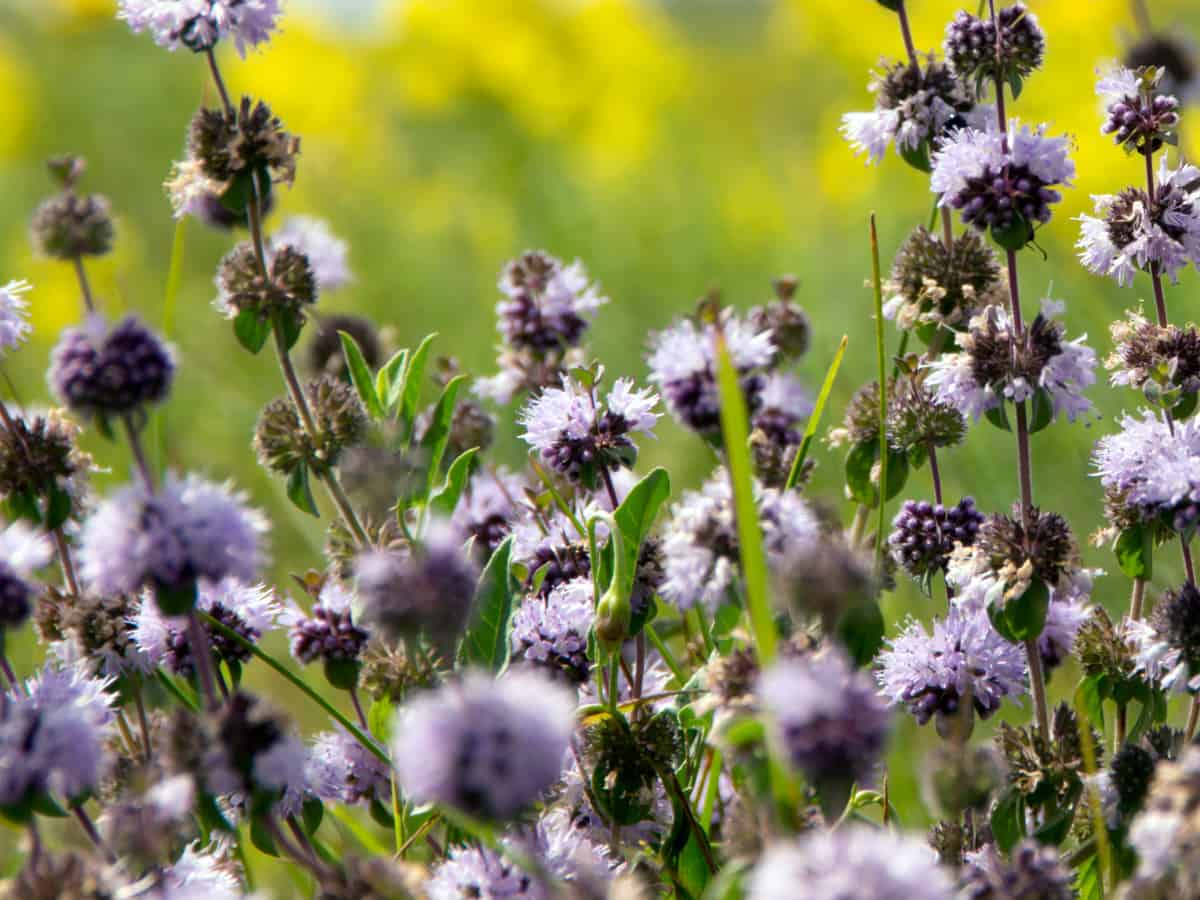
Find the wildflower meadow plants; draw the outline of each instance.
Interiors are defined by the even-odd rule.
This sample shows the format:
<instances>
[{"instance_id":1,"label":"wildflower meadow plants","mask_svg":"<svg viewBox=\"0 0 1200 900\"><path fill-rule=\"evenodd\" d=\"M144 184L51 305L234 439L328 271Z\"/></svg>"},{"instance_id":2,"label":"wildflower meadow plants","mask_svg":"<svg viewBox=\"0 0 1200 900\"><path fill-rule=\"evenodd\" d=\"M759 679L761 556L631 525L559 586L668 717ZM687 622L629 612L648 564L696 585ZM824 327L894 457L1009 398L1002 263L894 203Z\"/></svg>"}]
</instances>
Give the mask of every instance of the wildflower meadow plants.
<instances>
[{"instance_id":1,"label":"wildflower meadow plants","mask_svg":"<svg viewBox=\"0 0 1200 900\"><path fill-rule=\"evenodd\" d=\"M301 512L321 520L326 545L290 580L270 577L271 522L246 491L214 474L157 468L146 448L149 423L189 372L186 359L141 318L116 312L91 286L87 266L121 240L112 200L84 192L85 161L72 155L49 161L56 192L31 215L34 249L73 272L80 314L57 338L45 380L59 408L36 410L0 400L0 816L24 851L2 897L236 898L273 892L324 898L949 898L1195 898L1200 796L1200 603L1190 546L1200 521L1200 335L1169 315L1168 296L1200 261L1200 173L1171 149L1187 114L1176 95L1178 50L1100 72L1097 126L1130 159L1129 177L1080 218L1079 263L1096 276L1153 291L1153 316L1135 307L1113 324L1108 386L1128 396L1128 410L1099 436L1090 463L1107 518L1093 540L1115 551L1110 574L1085 566L1074 524L1055 511L1053 485L1033 485L1034 434L1094 421L1098 357L1061 299L1022 297L1021 265L1077 177L1070 138L1016 116L1053 44L1026 5L989 3L950 20L939 52L919 52L903 0L885 0L906 53L871 76L876 108L843 117L848 151L927 180L935 215L912 229L886 271L871 217L875 380L858 389L834 428L824 414L847 346L815 343L795 278L777 278L772 301L743 311L712 295L645 340L645 370L613 373L587 347L611 298L580 263L531 250L498 267L496 369L477 378L436 354L435 335L397 352L370 320L322 311L322 295L372 275L322 220L293 216L272 227L304 165L301 143L263 97L231 95L222 74L223 51L266 52L286 10L280 0L120 0L118 17L208 73L216 101L185 124L184 155L163 177L171 209L231 237L215 269L210 336L282 376L246 447ZM991 511L945 490L941 472L983 427L1010 434L1012 506ZM909 755L939 821L923 835L888 790L887 748L908 716L937 734L927 755ZM671 427L687 433L710 475L692 489L639 462L648 441ZM16 279L0 288L0 360L24 365L38 287ZM129 479L101 478L77 439L84 428L127 447ZM250 666L326 721L310 735L242 677ZM939 610L928 620L887 621L883 597L910 578ZM1117 620L1090 598L1097 577L1130 579L1129 612ZM832 464L821 443L842 457L844 497L815 497L812 467ZM1180 556L1186 580L1148 597L1155 557ZM36 671L16 672L4 646L36 637L46 652ZM508 468L492 458L497 434L513 434L525 465ZM1080 675L1067 701L1052 705L1046 679L1055 670ZM823 384L806 385L796 363L809 352L829 366ZM285 635L292 661L272 655L263 637Z\"/></svg>"}]
</instances>

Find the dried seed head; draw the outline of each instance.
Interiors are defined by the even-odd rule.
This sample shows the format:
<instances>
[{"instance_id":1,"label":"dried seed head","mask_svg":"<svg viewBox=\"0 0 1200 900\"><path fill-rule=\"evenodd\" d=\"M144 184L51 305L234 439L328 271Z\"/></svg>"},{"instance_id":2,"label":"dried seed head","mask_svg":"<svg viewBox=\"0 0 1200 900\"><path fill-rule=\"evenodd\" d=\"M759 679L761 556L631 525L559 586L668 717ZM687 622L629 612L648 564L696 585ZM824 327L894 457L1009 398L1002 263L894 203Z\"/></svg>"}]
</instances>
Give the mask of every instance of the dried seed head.
<instances>
[{"instance_id":1,"label":"dried seed head","mask_svg":"<svg viewBox=\"0 0 1200 900\"><path fill-rule=\"evenodd\" d=\"M237 110L232 113L217 109L201 109L191 121L188 139L189 155L198 161L205 176L217 183L227 186L240 176L254 174L267 175L272 182L291 184L294 179L300 139L285 131L281 121L262 100L255 103L248 97L243 97ZM265 182L259 181L259 192L265 191ZM248 182L244 188L251 192L253 188Z\"/></svg>"},{"instance_id":2,"label":"dried seed head","mask_svg":"<svg viewBox=\"0 0 1200 900\"><path fill-rule=\"evenodd\" d=\"M277 315L299 316L302 322L306 308L317 301L318 293L316 280L306 257L288 244L274 250L267 259L268 276L264 278L258 262L253 244L248 241L236 246L220 263L217 278L219 293L217 304L230 318L248 310L253 311L260 319L268 320Z\"/></svg>"},{"instance_id":3,"label":"dried seed head","mask_svg":"<svg viewBox=\"0 0 1200 900\"><path fill-rule=\"evenodd\" d=\"M938 860L941 865L956 868L962 865L967 855L980 849L990 837L990 828L967 828L964 824L942 820L931 827L928 839L930 845L938 855Z\"/></svg>"},{"instance_id":4,"label":"dried seed head","mask_svg":"<svg viewBox=\"0 0 1200 900\"><path fill-rule=\"evenodd\" d=\"M888 444L898 453L956 446L965 439L967 427L966 419L960 411L949 403L938 401L918 378L905 378L894 386L894 393L889 399L887 426Z\"/></svg>"},{"instance_id":5,"label":"dried seed head","mask_svg":"<svg viewBox=\"0 0 1200 900\"><path fill-rule=\"evenodd\" d=\"M1185 395L1200 390L1200 331L1192 324L1183 328L1173 325L1163 327L1149 321L1138 312L1129 312L1126 318L1113 323L1110 330L1114 341L1114 351L1104 362L1113 373L1112 382L1141 390L1151 381L1161 383L1164 391L1177 386Z\"/></svg>"},{"instance_id":6,"label":"dried seed head","mask_svg":"<svg viewBox=\"0 0 1200 900\"><path fill-rule=\"evenodd\" d=\"M780 279L775 283L779 299L751 309L747 320L756 331L770 331L771 341L776 350L776 358L782 361L797 361L807 352L810 343L811 325L808 316L800 305L793 302L791 298L796 286L796 279Z\"/></svg>"},{"instance_id":7,"label":"dried seed head","mask_svg":"<svg viewBox=\"0 0 1200 900\"><path fill-rule=\"evenodd\" d=\"M362 316L343 314L334 314L320 317L315 323L315 332L308 346L307 359L309 369L316 375L331 375L350 382L349 372L343 353L339 332L345 332L354 338L368 366L374 371L382 362L383 352L378 329L372 321Z\"/></svg>"},{"instance_id":8,"label":"dried seed head","mask_svg":"<svg viewBox=\"0 0 1200 900\"><path fill-rule=\"evenodd\" d=\"M879 385L877 381L872 381L859 388L848 403L841 427L830 431L829 438L830 445L837 447L846 444L859 444L877 440L879 436L879 402ZM889 379L888 386L889 399L894 396L895 383Z\"/></svg>"},{"instance_id":9,"label":"dried seed head","mask_svg":"<svg viewBox=\"0 0 1200 900\"><path fill-rule=\"evenodd\" d=\"M1062 337L1064 326L1059 322L1040 313L1019 340L1006 325L1006 319L992 314L981 316L974 321L970 333L961 341L970 354L973 378L978 385L990 385L1003 391L1003 385L1021 380L1030 385L1039 385L1042 372L1049 360L1063 352Z\"/></svg>"},{"instance_id":10,"label":"dried seed head","mask_svg":"<svg viewBox=\"0 0 1200 900\"><path fill-rule=\"evenodd\" d=\"M23 417L13 418L13 430L0 429L0 495L8 496L32 492L41 493L53 486L61 486L75 475L81 462L74 443L75 429L62 416L37 416L30 421Z\"/></svg>"},{"instance_id":11,"label":"dried seed head","mask_svg":"<svg viewBox=\"0 0 1200 900\"><path fill-rule=\"evenodd\" d=\"M110 204L106 197L98 195L79 196L71 192L65 192L43 202L35 212L31 224L31 238L35 250L43 256L63 260L71 260L86 256L100 256L111 252L115 231Z\"/></svg>"},{"instance_id":12,"label":"dried seed head","mask_svg":"<svg viewBox=\"0 0 1200 900\"><path fill-rule=\"evenodd\" d=\"M1117 629L1107 611L1099 604L1092 608L1090 616L1080 627L1075 643L1076 653L1085 676L1104 675L1113 686L1125 683L1135 678L1136 661L1133 647Z\"/></svg>"},{"instance_id":13,"label":"dried seed head","mask_svg":"<svg viewBox=\"0 0 1200 900\"><path fill-rule=\"evenodd\" d=\"M133 636L133 621L138 611L138 603L127 594L114 594L101 596L85 592L77 596L64 594L53 588L48 588L38 603L34 624L43 641L72 640L88 659L103 661L103 670L110 673L136 661L138 651Z\"/></svg>"},{"instance_id":14,"label":"dried seed head","mask_svg":"<svg viewBox=\"0 0 1200 900\"><path fill-rule=\"evenodd\" d=\"M961 330L987 305L1002 302L1006 295L1006 282L993 250L977 231L967 230L957 237L949 250L942 238L920 225L907 239L896 255L888 283L884 286L889 305L885 312L903 329L945 326Z\"/></svg>"},{"instance_id":15,"label":"dried seed head","mask_svg":"<svg viewBox=\"0 0 1200 900\"><path fill-rule=\"evenodd\" d=\"M304 386L318 435L316 441L302 425L291 399L285 395L269 402L260 415L254 437L254 448L262 465L288 476L302 463L318 473L336 465L343 450L361 443L369 429L369 420L354 388L340 379L324 376Z\"/></svg>"},{"instance_id":16,"label":"dried seed head","mask_svg":"<svg viewBox=\"0 0 1200 900\"><path fill-rule=\"evenodd\" d=\"M996 740L998 748L1008 763L1009 781L1019 792L1027 797L1037 791L1042 798L1056 796L1062 800L1079 788L1085 768L1077 717L1073 709L1064 702L1054 710L1049 737L1041 734L1032 726L1018 728L1002 722ZM1104 745L1092 729L1092 741L1099 764Z\"/></svg>"},{"instance_id":17,"label":"dried seed head","mask_svg":"<svg viewBox=\"0 0 1200 900\"><path fill-rule=\"evenodd\" d=\"M435 653L410 655L403 647L389 645L379 640L368 645L363 653L360 685L366 694L376 700L385 699L399 704L410 691L431 687L439 678L440 661Z\"/></svg>"},{"instance_id":18,"label":"dried seed head","mask_svg":"<svg viewBox=\"0 0 1200 900\"><path fill-rule=\"evenodd\" d=\"M1031 569L1030 576L1040 580L1048 586L1055 586L1066 572L1078 566L1078 549L1066 519L1056 513L1045 513L1034 507L1030 513L1030 529L1027 535L1020 519L1019 511L1015 510L1013 518L999 514L990 515L980 527L976 544L991 560L993 569L998 572L1004 570L1019 574L1028 562Z\"/></svg>"},{"instance_id":19,"label":"dried seed head","mask_svg":"<svg viewBox=\"0 0 1200 900\"><path fill-rule=\"evenodd\" d=\"M343 581L353 578L355 559L360 550L358 538L350 532L340 517L333 517L330 521L326 534L324 553L331 566L331 575ZM391 551L400 551L408 547L408 541L399 525L396 515L391 512L366 509L356 502L356 510L372 546ZM346 454L340 470L344 476L347 470L346 461L357 452L368 448L354 448Z\"/></svg>"}]
</instances>

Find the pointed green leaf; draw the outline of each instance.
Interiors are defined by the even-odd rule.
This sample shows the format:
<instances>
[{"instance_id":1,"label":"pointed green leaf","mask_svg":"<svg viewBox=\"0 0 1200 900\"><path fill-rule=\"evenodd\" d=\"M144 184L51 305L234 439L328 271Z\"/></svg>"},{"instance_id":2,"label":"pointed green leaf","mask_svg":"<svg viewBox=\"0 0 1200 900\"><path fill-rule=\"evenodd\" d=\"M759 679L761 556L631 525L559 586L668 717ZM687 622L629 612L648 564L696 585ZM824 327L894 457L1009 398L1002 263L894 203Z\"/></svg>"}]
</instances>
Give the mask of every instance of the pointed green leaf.
<instances>
[{"instance_id":1,"label":"pointed green leaf","mask_svg":"<svg viewBox=\"0 0 1200 900\"><path fill-rule=\"evenodd\" d=\"M428 452L428 477L427 484L428 490L432 490L434 484L440 476L442 460L449 437L458 390L467 377L460 374L447 383L435 407L427 430L422 440L422 447Z\"/></svg>"},{"instance_id":2,"label":"pointed green leaf","mask_svg":"<svg viewBox=\"0 0 1200 900\"><path fill-rule=\"evenodd\" d=\"M302 511L319 518L319 512L312 494L307 463L299 463L289 475L287 481L287 495L293 504Z\"/></svg>"},{"instance_id":3,"label":"pointed green leaf","mask_svg":"<svg viewBox=\"0 0 1200 900\"><path fill-rule=\"evenodd\" d=\"M376 385L377 394L389 414L394 412L400 400L404 387L404 372L407 365L408 355L408 350L404 349L395 353L380 370L377 376Z\"/></svg>"},{"instance_id":4,"label":"pointed green leaf","mask_svg":"<svg viewBox=\"0 0 1200 900\"><path fill-rule=\"evenodd\" d=\"M848 336L844 335L841 340L830 366L827 371L811 415L806 426L802 441L798 450L784 487L785 491L794 487L801 473L809 449L819 427L821 419L848 344Z\"/></svg>"},{"instance_id":5,"label":"pointed green leaf","mask_svg":"<svg viewBox=\"0 0 1200 900\"><path fill-rule=\"evenodd\" d=\"M509 570L513 540L510 535L493 553L480 578L474 600L470 622L462 646L462 654L467 664L483 667L499 674L506 667L509 656L509 629L513 611L514 581Z\"/></svg>"},{"instance_id":6,"label":"pointed green leaf","mask_svg":"<svg viewBox=\"0 0 1200 900\"><path fill-rule=\"evenodd\" d=\"M1153 539L1151 530L1144 525L1140 524L1125 529L1120 532L1114 548L1121 571L1130 578L1151 579L1152 573Z\"/></svg>"},{"instance_id":7,"label":"pointed green leaf","mask_svg":"<svg viewBox=\"0 0 1200 900\"><path fill-rule=\"evenodd\" d=\"M837 626L838 635L856 665L865 666L871 662L882 645L885 633L885 624L880 608L874 601L869 600L855 605L843 614Z\"/></svg>"},{"instance_id":8,"label":"pointed green leaf","mask_svg":"<svg viewBox=\"0 0 1200 900\"><path fill-rule=\"evenodd\" d=\"M72 508L72 500L70 494L56 484L52 484L44 501L45 512L43 518L44 528L48 531L52 531L62 525L69 518Z\"/></svg>"},{"instance_id":9,"label":"pointed green leaf","mask_svg":"<svg viewBox=\"0 0 1200 900\"><path fill-rule=\"evenodd\" d=\"M992 812L990 822L995 843L1006 853L1013 848L1025 834L1024 799L1015 789L1009 788L1001 797Z\"/></svg>"},{"instance_id":10,"label":"pointed green leaf","mask_svg":"<svg viewBox=\"0 0 1200 900\"><path fill-rule=\"evenodd\" d=\"M234 320L234 332L237 339L244 348L253 354L259 353L265 345L271 331L271 326L268 320L259 316L256 311L248 308L238 313Z\"/></svg>"},{"instance_id":11,"label":"pointed green leaf","mask_svg":"<svg viewBox=\"0 0 1200 900\"><path fill-rule=\"evenodd\" d=\"M351 379L365 408L373 419L380 420L384 415L369 367L355 339L346 331L339 331L339 337Z\"/></svg>"},{"instance_id":12,"label":"pointed green leaf","mask_svg":"<svg viewBox=\"0 0 1200 900\"><path fill-rule=\"evenodd\" d=\"M470 448L458 456L448 468L445 482L430 496L429 505L434 511L446 516L453 514L469 478L472 464L479 448Z\"/></svg>"},{"instance_id":13,"label":"pointed green leaf","mask_svg":"<svg viewBox=\"0 0 1200 900\"><path fill-rule=\"evenodd\" d=\"M403 378L403 385L399 415L406 428L407 432L411 433L413 423L415 419L431 345L438 335L434 333L427 336L413 353L406 367Z\"/></svg>"}]
</instances>

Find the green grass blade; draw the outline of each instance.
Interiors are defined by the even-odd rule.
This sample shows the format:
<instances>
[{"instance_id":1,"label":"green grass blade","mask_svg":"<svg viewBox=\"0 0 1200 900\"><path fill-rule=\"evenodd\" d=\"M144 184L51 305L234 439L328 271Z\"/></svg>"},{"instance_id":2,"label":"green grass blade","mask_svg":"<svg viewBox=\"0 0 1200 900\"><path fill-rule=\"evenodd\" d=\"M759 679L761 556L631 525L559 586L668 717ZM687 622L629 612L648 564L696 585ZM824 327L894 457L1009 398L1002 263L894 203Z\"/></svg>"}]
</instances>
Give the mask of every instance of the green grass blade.
<instances>
[{"instance_id":1,"label":"green grass blade","mask_svg":"<svg viewBox=\"0 0 1200 900\"><path fill-rule=\"evenodd\" d=\"M183 277L183 266L187 217L177 220L175 228L164 295L161 329L164 340L169 340L175 331L177 303ZM156 453L156 469L163 472L167 458L167 429L166 424L167 408L164 404L157 411L154 417L153 445Z\"/></svg>"},{"instance_id":2,"label":"green grass blade","mask_svg":"<svg viewBox=\"0 0 1200 900\"><path fill-rule=\"evenodd\" d=\"M874 298L875 331L879 386L879 505L877 531L875 542L875 561L877 573L882 571L883 546L886 531L886 504L888 476L887 410L888 406L887 387L887 363L886 358L880 258L875 214L870 217L870 240L872 260L872 275Z\"/></svg>"},{"instance_id":3,"label":"green grass blade","mask_svg":"<svg viewBox=\"0 0 1200 900\"><path fill-rule=\"evenodd\" d=\"M823 381L814 409L809 419L799 448L785 484L784 490L790 490L795 486L812 443L818 430L829 397L848 345L848 335L843 335L838 348Z\"/></svg>"},{"instance_id":4,"label":"green grass blade","mask_svg":"<svg viewBox=\"0 0 1200 900\"><path fill-rule=\"evenodd\" d=\"M737 371L734 367L724 337L717 332L717 355L721 426L734 496L742 571L746 588L746 603L758 658L763 669L772 663L776 655L777 633L769 602L767 564L753 488L753 473L748 442L749 431L747 410Z\"/></svg>"}]
</instances>

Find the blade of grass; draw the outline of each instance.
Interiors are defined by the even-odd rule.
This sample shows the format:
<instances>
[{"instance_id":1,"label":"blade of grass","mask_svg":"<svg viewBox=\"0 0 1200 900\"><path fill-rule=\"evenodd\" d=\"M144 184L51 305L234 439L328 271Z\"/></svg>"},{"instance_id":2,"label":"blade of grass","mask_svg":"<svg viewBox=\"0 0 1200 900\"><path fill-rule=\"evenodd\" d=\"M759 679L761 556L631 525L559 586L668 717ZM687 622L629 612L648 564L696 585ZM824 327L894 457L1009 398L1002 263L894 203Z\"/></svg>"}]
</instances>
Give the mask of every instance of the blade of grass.
<instances>
[{"instance_id":1,"label":"blade of grass","mask_svg":"<svg viewBox=\"0 0 1200 900\"><path fill-rule=\"evenodd\" d=\"M165 289L161 325L163 338L169 341L175 330L177 302L183 278L183 266L187 217L178 219L175 227ZM167 450L167 430L166 426L167 404L159 407L154 416L153 444L156 455L156 469L161 472L166 464Z\"/></svg>"},{"instance_id":2,"label":"blade of grass","mask_svg":"<svg viewBox=\"0 0 1200 900\"><path fill-rule=\"evenodd\" d=\"M881 573L883 562L883 543L886 526L886 509L888 450L886 423L888 403L887 392L887 366L885 344L881 270L875 213L871 213L870 222L870 237L874 299L875 330L879 386L879 508L875 547L875 565L877 573Z\"/></svg>"},{"instance_id":3,"label":"blade of grass","mask_svg":"<svg viewBox=\"0 0 1200 900\"><path fill-rule=\"evenodd\" d=\"M723 335L718 328L716 339L721 426L734 497L742 571L746 592L746 602L757 655L761 666L765 668L775 660L777 646L776 628L769 603L767 564L754 494L752 468L748 443L748 413L738 374L734 367Z\"/></svg>"},{"instance_id":4,"label":"blade of grass","mask_svg":"<svg viewBox=\"0 0 1200 900\"><path fill-rule=\"evenodd\" d=\"M844 335L825 376L812 413L807 424L803 437L784 487L785 491L793 488L799 477L811 445L816 435L824 411L848 344L848 336Z\"/></svg>"}]
</instances>

